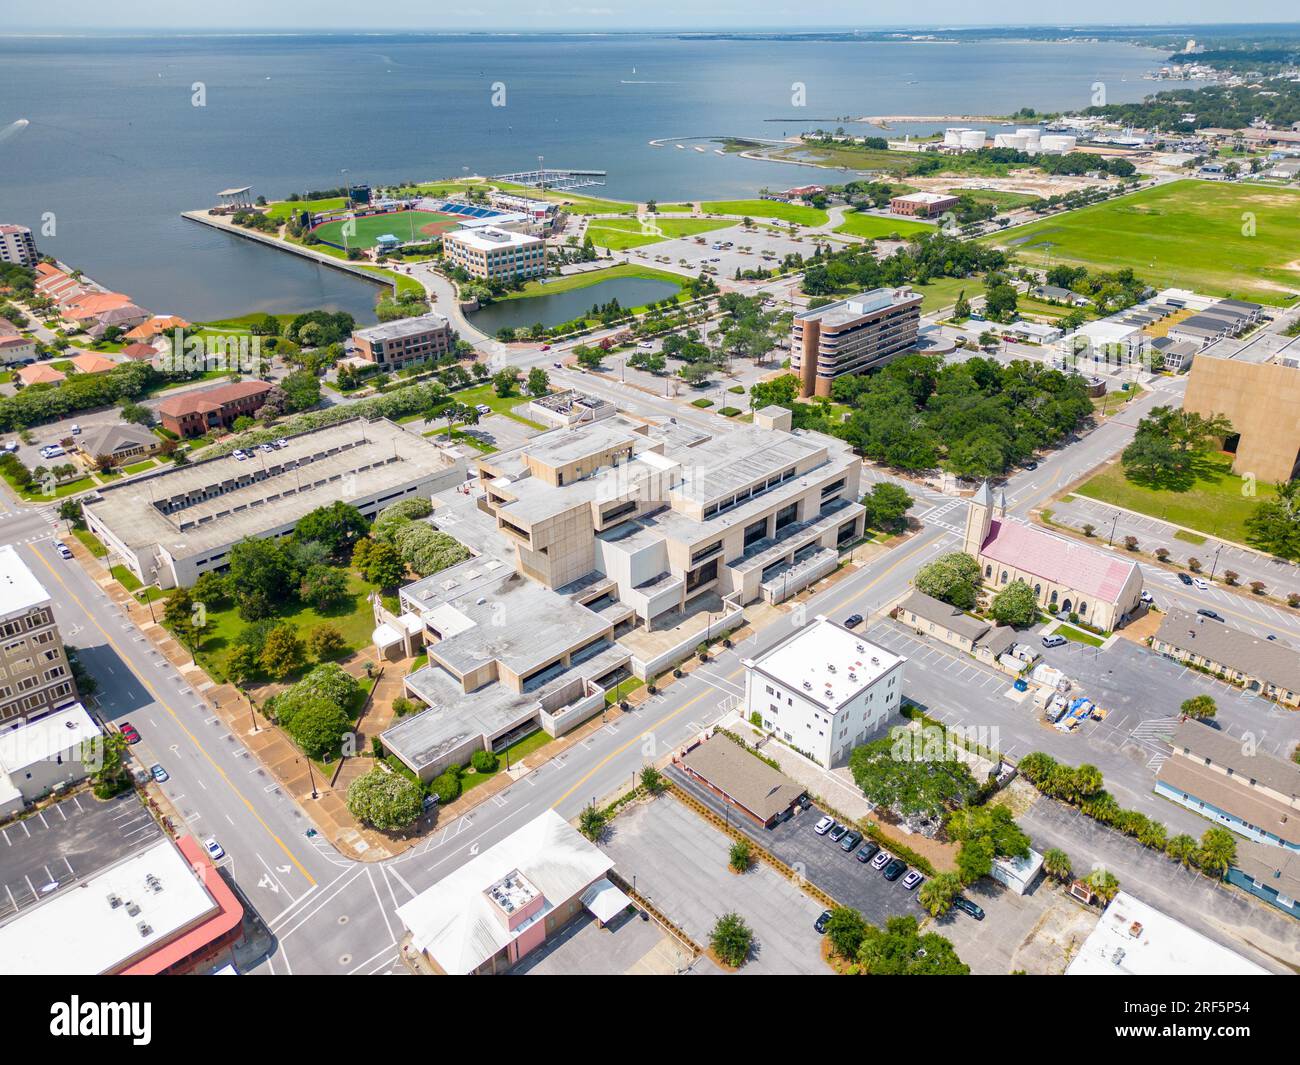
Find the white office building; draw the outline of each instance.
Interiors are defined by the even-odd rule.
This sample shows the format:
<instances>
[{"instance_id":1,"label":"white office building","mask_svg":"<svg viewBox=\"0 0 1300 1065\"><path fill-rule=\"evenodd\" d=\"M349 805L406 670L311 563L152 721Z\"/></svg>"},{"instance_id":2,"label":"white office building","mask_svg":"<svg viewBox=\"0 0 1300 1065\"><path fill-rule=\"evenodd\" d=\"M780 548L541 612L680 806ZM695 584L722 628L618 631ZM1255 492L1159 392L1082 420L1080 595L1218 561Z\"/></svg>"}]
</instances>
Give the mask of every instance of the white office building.
<instances>
[{"instance_id":1,"label":"white office building","mask_svg":"<svg viewBox=\"0 0 1300 1065\"><path fill-rule=\"evenodd\" d=\"M32 231L28 227L12 224L0 224L0 262L32 267L39 260L39 254L33 239Z\"/></svg>"},{"instance_id":2,"label":"white office building","mask_svg":"<svg viewBox=\"0 0 1300 1065\"><path fill-rule=\"evenodd\" d=\"M844 764L853 748L865 742L897 716L901 705L905 658L888 651L820 614L808 625L799 629L757 658L746 660L745 717L760 714L763 728L825 766Z\"/></svg>"}]
</instances>

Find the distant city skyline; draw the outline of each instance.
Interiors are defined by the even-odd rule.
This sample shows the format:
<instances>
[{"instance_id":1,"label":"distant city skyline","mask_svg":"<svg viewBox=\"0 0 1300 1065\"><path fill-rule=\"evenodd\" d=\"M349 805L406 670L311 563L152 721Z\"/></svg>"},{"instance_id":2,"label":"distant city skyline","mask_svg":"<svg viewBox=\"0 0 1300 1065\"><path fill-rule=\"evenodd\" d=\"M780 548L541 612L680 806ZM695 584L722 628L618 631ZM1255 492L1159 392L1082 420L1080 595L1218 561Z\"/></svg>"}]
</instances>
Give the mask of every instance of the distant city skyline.
<instances>
[{"instance_id":1,"label":"distant city skyline","mask_svg":"<svg viewBox=\"0 0 1300 1065\"><path fill-rule=\"evenodd\" d=\"M1015 26L1078 28L1186 26L1284 22L1293 7L1278 0L1244 0L1232 8L1232 22L1224 22L1223 4L1206 0L1150 0L1136 7L1121 0L1098 0L1083 14L1076 4L1055 0L1032 4L997 1L973 7L964 0L933 0L922 7L898 2L876 5L865 13L840 0L812 0L792 7L787 0L725 0L706 7L683 0L665 0L655 7L656 17L647 23L644 5L626 0L599 0L592 4L540 4L509 0L484 0L452 12L432 12L419 0L396 0L366 12L361 22L354 0L230 0L222 6L222 25L211 25L211 9L203 8L190 14L150 0L121 0L109 6L97 0L68 0L61 5L8 13L0 23L0 34L19 32L200 32L204 33L348 31L364 32L511 31L631 31L720 30L919 29Z\"/></svg>"}]
</instances>

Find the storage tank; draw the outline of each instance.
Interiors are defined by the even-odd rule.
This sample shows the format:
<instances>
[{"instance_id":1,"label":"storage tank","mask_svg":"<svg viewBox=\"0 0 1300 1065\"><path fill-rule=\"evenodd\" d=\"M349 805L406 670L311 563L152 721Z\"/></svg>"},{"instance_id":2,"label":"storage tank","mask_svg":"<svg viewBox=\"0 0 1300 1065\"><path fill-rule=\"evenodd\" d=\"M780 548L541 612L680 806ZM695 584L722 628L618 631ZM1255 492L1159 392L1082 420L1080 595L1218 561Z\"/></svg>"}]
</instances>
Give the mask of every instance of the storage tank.
<instances>
[{"instance_id":1,"label":"storage tank","mask_svg":"<svg viewBox=\"0 0 1300 1065\"><path fill-rule=\"evenodd\" d=\"M1043 152L1064 154L1074 151L1077 143L1077 137L1070 135L1054 135L1043 135L1040 140L1040 147Z\"/></svg>"},{"instance_id":2,"label":"storage tank","mask_svg":"<svg viewBox=\"0 0 1300 1065\"><path fill-rule=\"evenodd\" d=\"M945 128L943 141L944 147L961 148L961 135L969 131L964 128L955 127Z\"/></svg>"},{"instance_id":3,"label":"storage tank","mask_svg":"<svg viewBox=\"0 0 1300 1065\"><path fill-rule=\"evenodd\" d=\"M963 150L973 150L983 148L986 140L986 131L982 130L968 129L960 131L960 145Z\"/></svg>"},{"instance_id":4,"label":"storage tank","mask_svg":"<svg viewBox=\"0 0 1300 1065\"><path fill-rule=\"evenodd\" d=\"M1028 151L1028 142L1026 137L1019 133L1014 134L1008 133L1000 133L995 135L993 145L996 148L1007 148L1022 151Z\"/></svg>"},{"instance_id":5,"label":"storage tank","mask_svg":"<svg viewBox=\"0 0 1300 1065\"><path fill-rule=\"evenodd\" d=\"M1040 150L1041 130L1037 127L1023 127L1016 130L1017 136L1024 136L1026 143L1026 150L1032 151L1036 151Z\"/></svg>"}]
</instances>

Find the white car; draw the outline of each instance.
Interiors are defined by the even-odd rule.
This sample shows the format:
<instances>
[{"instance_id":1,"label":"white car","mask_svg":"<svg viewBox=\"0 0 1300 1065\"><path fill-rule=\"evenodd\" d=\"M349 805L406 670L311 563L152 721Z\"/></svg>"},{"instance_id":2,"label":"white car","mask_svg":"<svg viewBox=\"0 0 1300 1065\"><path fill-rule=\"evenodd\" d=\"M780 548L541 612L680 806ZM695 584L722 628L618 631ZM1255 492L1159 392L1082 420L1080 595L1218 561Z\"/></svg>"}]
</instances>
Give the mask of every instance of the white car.
<instances>
[{"instance_id":1,"label":"white car","mask_svg":"<svg viewBox=\"0 0 1300 1065\"><path fill-rule=\"evenodd\" d=\"M70 430L73 435L79 435L82 431L82 430L79 424L75 423L71 425Z\"/></svg>"},{"instance_id":2,"label":"white car","mask_svg":"<svg viewBox=\"0 0 1300 1065\"><path fill-rule=\"evenodd\" d=\"M1140 596L1140 601L1146 604L1151 604L1154 602L1154 598L1151 592L1144 590Z\"/></svg>"},{"instance_id":3,"label":"white car","mask_svg":"<svg viewBox=\"0 0 1300 1065\"><path fill-rule=\"evenodd\" d=\"M1195 577L1192 582L1194 586L1200 590L1206 590L1210 587L1203 578Z\"/></svg>"},{"instance_id":4,"label":"white car","mask_svg":"<svg viewBox=\"0 0 1300 1065\"><path fill-rule=\"evenodd\" d=\"M232 454L236 460L243 461L247 459L248 455L241 449L236 449Z\"/></svg>"},{"instance_id":5,"label":"white car","mask_svg":"<svg viewBox=\"0 0 1300 1065\"><path fill-rule=\"evenodd\" d=\"M61 542L57 544L56 550L63 559L68 560L72 559L74 557L71 551L67 545Z\"/></svg>"},{"instance_id":6,"label":"white car","mask_svg":"<svg viewBox=\"0 0 1300 1065\"><path fill-rule=\"evenodd\" d=\"M485 416L492 414L492 408L485 404L477 404L475 408L478 413Z\"/></svg>"},{"instance_id":7,"label":"white car","mask_svg":"<svg viewBox=\"0 0 1300 1065\"><path fill-rule=\"evenodd\" d=\"M275 447L280 448L284 448L288 446L288 439L280 438L274 441Z\"/></svg>"},{"instance_id":8,"label":"white car","mask_svg":"<svg viewBox=\"0 0 1300 1065\"><path fill-rule=\"evenodd\" d=\"M814 831L820 835L825 835L836 823L833 817L828 816L824 816L815 824Z\"/></svg>"},{"instance_id":9,"label":"white car","mask_svg":"<svg viewBox=\"0 0 1300 1065\"><path fill-rule=\"evenodd\" d=\"M210 837L203 841L203 845L208 854L214 861L219 860L225 857L225 851L215 837Z\"/></svg>"}]
</instances>

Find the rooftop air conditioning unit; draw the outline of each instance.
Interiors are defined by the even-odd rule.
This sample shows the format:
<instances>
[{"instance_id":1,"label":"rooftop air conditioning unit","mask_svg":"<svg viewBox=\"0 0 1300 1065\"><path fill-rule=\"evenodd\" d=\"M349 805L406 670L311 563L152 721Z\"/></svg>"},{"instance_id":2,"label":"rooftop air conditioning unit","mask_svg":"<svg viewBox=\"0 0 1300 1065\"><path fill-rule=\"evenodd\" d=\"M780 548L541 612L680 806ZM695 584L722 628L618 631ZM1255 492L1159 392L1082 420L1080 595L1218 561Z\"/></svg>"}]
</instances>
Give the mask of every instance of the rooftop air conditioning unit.
<instances>
[{"instance_id":1,"label":"rooftop air conditioning unit","mask_svg":"<svg viewBox=\"0 0 1300 1065\"><path fill-rule=\"evenodd\" d=\"M153 933L152 927L146 921L139 921L136 926L140 936L145 939Z\"/></svg>"},{"instance_id":2,"label":"rooftop air conditioning unit","mask_svg":"<svg viewBox=\"0 0 1300 1065\"><path fill-rule=\"evenodd\" d=\"M855 681L858 679L857 673L853 671L849 671L848 677L850 680Z\"/></svg>"},{"instance_id":3,"label":"rooftop air conditioning unit","mask_svg":"<svg viewBox=\"0 0 1300 1065\"><path fill-rule=\"evenodd\" d=\"M880 665L880 661L878 657L872 656L871 663L876 666Z\"/></svg>"},{"instance_id":4,"label":"rooftop air conditioning unit","mask_svg":"<svg viewBox=\"0 0 1300 1065\"><path fill-rule=\"evenodd\" d=\"M803 683L803 688L806 690L812 690L812 685L811 681L805 680Z\"/></svg>"},{"instance_id":5,"label":"rooftop air conditioning unit","mask_svg":"<svg viewBox=\"0 0 1300 1065\"><path fill-rule=\"evenodd\" d=\"M856 650L860 653L865 651L865 646L861 643L856 643Z\"/></svg>"},{"instance_id":6,"label":"rooftop air conditioning unit","mask_svg":"<svg viewBox=\"0 0 1300 1065\"><path fill-rule=\"evenodd\" d=\"M832 663L827 665L828 672L833 673L837 673L837 667Z\"/></svg>"},{"instance_id":7,"label":"rooftop air conditioning unit","mask_svg":"<svg viewBox=\"0 0 1300 1065\"><path fill-rule=\"evenodd\" d=\"M128 901L125 903L128 914L133 917L138 916L141 911L139 906L132 901Z\"/></svg>"},{"instance_id":8,"label":"rooftop air conditioning unit","mask_svg":"<svg viewBox=\"0 0 1300 1065\"><path fill-rule=\"evenodd\" d=\"M107 900L110 908L115 909L119 908L122 904L120 896L115 893L109 893L107 896Z\"/></svg>"}]
</instances>

